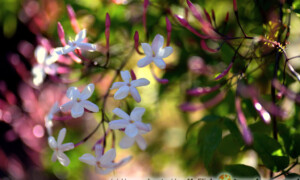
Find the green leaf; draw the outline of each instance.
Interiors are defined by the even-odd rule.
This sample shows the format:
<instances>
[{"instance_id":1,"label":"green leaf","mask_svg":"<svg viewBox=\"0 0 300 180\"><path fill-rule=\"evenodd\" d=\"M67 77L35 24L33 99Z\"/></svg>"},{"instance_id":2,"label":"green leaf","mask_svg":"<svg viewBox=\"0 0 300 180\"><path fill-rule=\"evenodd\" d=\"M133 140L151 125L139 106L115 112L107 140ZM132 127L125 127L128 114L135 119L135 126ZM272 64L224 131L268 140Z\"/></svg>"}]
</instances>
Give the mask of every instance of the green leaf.
<instances>
[{"instance_id":1,"label":"green leaf","mask_svg":"<svg viewBox=\"0 0 300 180\"><path fill-rule=\"evenodd\" d=\"M299 155L300 157L300 134L298 133L297 133L293 135L292 138L291 151L290 155L292 156L290 157L297 158Z\"/></svg>"},{"instance_id":2,"label":"green leaf","mask_svg":"<svg viewBox=\"0 0 300 180\"><path fill-rule=\"evenodd\" d=\"M248 166L241 164L237 164L233 165L229 165L225 166L225 171L232 175L235 178L249 178L253 179L260 178L260 176L256 169L250 166Z\"/></svg>"},{"instance_id":3,"label":"green leaf","mask_svg":"<svg viewBox=\"0 0 300 180\"><path fill-rule=\"evenodd\" d=\"M235 135L231 134L230 134L226 136L222 139L222 140L219 147L218 146L218 151L224 155L227 156L233 156L231 157L237 156L240 151L241 147L245 144L238 141Z\"/></svg>"},{"instance_id":4,"label":"green leaf","mask_svg":"<svg viewBox=\"0 0 300 180\"><path fill-rule=\"evenodd\" d=\"M221 142L222 138L222 130L218 125L212 124L206 124L199 132L198 138L198 142L200 147L200 152L199 150L200 156L201 156L206 168L208 168L214 154L216 150Z\"/></svg>"},{"instance_id":5,"label":"green leaf","mask_svg":"<svg viewBox=\"0 0 300 180\"><path fill-rule=\"evenodd\" d=\"M284 169L285 168L289 165L289 159L285 154L281 146L277 141L270 137L264 134L257 133L253 133L254 139L253 147L255 151L256 151L263 162L264 165L271 170L277 172Z\"/></svg>"},{"instance_id":6,"label":"green leaf","mask_svg":"<svg viewBox=\"0 0 300 180\"><path fill-rule=\"evenodd\" d=\"M238 141L239 144L244 144L244 142L241 134L236 124L236 123L229 119L225 118L224 121L225 126L229 129L230 133L233 135L235 140Z\"/></svg>"}]
</instances>

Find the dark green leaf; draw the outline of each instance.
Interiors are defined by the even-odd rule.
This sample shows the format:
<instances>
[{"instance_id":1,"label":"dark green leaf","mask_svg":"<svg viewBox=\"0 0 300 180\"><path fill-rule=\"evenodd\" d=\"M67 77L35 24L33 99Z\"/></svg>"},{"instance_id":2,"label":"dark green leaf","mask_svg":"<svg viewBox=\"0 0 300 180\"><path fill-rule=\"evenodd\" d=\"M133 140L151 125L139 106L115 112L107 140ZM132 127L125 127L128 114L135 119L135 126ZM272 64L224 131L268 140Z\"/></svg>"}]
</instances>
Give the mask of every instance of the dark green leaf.
<instances>
[{"instance_id":1,"label":"dark green leaf","mask_svg":"<svg viewBox=\"0 0 300 180\"><path fill-rule=\"evenodd\" d=\"M225 171L229 173L234 177L232 178L249 178L253 179L256 178L260 178L260 176L256 169L250 166L248 166L241 164L237 164L233 165L229 165L225 166Z\"/></svg>"},{"instance_id":2,"label":"dark green leaf","mask_svg":"<svg viewBox=\"0 0 300 180\"><path fill-rule=\"evenodd\" d=\"M226 136L222 139L222 140L219 147L218 146L218 151L224 155L229 156L237 156L240 151L241 147L245 144L240 142L239 142L235 136L236 135L230 134Z\"/></svg>"}]
</instances>

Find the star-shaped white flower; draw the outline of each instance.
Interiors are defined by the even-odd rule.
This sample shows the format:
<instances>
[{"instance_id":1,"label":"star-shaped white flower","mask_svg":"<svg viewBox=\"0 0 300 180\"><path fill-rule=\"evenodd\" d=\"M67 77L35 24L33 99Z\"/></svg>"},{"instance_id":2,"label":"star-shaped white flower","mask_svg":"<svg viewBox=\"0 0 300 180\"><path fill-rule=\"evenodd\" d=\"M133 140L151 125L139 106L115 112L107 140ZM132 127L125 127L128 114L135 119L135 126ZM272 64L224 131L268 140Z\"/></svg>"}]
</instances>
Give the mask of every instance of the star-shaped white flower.
<instances>
[{"instance_id":1,"label":"star-shaped white flower","mask_svg":"<svg viewBox=\"0 0 300 180\"><path fill-rule=\"evenodd\" d=\"M52 159L53 163L54 162L58 159L61 165L62 164L64 166L68 166L70 162L70 160L64 153L64 151L66 151L70 150L74 148L74 144L73 143L69 143L63 144L62 143L65 137L66 133L66 128L64 128L60 130L57 140L57 142L56 142L54 137L52 136L51 135L48 139L49 146L54 150L54 152L51 159Z\"/></svg>"},{"instance_id":2,"label":"star-shaped white flower","mask_svg":"<svg viewBox=\"0 0 300 180\"><path fill-rule=\"evenodd\" d=\"M70 101L62 105L60 108L62 112L66 112L70 110L71 110L71 115L73 118L77 118L82 116L84 112L84 108L90 111L94 112L98 112L99 110L98 106L91 102L87 100L92 94L94 90L94 84L90 84L86 86L86 87L80 94L79 90L75 87L70 87L67 91L67 96L70 100Z\"/></svg>"},{"instance_id":3,"label":"star-shaped white flower","mask_svg":"<svg viewBox=\"0 0 300 180\"><path fill-rule=\"evenodd\" d=\"M136 88L137 87L141 86L145 86L149 84L150 83L147 79L143 78L142 78L135 80L130 81L131 77L129 71L121 71L121 76L124 82L116 82L112 85L111 89L118 89L116 93L115 92L114 97L116 100L120 100L123 99L130 93L134 99L138 102L142 101L139 93Z\"/></svg>"},{"instance_id":4,"label":"star-shaped white flower","mask_svg":"<svg viewBox=\"0 0 300 180\"><path fill-rule=\"evenodd\" d=\"M165 69L166 65L163 59L164 58L168 57L173 51L173 48L169 46L164 48L163 49L164 40L163 36L162 36L159 34L157 34L154 39L151 46L147 43L141 43L143 49L145 54L147 56L139 60L137 64L139 67L143 67L149 64L153 61L156 65L158 67L161 69Z\"/></svg>"},{"instance_id":5,"label":"star-shaped white flower","mask_svg":"<svg viewBox=\"0 0 300 180\"><path fill-rule=\"evenodd\" d=\"M139 107L135 107L137 108L134 108L130 115L130 116L122 110L119 108L115 108L113 111L113 113L124 119L115 120L110 122L109 125L110 129L124 129L125 127L125 134L130 137L132 138L138 135L139 130L148 131L150 131L149 126L141 121L142 120L141 116L142 117L145 111L145 108Z\"/></svg>"},{"instance_id":6,"label":"star-shaped white flower","mask_svg":"<svg viewBox=\"0 0 300 180\"><path fill-rule=\"evenodd\" d=\"M96 172L100 174L107 174L114 170L115 168L119 167L124 164L128 162L131 158L131 156L125 158L118 163L115 163L113 162L116 156L116 150L113 148L108 151L103 155L102 154L102 149L103 151L102 145L98 144L95 147L95 153L96 157L88 153L85 154L80 157L79 160L85 163L90 165L95 166Z\"/></svg>"},{"instance_id":7,"label":"star-shaped white flower","mask_svg":"<svg viewBox=\"0 0 300 180\"><path fill-rule=\"evenodd\" d=\"M136 135L136 136L132 138L126 135L123 137L119 144L120 147L124 149L130 148L134 143L135 141L141 150L145 150L147 146L147 144L145 140L142 136L142 135L148 133L151 129L151 125L149 124L145 124L147 125L149 129L148 131L140 130L138 131L138 135Z\"/></svg>"},{"instance_id":8,"label":"star-shaped white flower","mask_svg":"<svg viewBox=\"0 0 300 180\"><path fill-rule=\"evenodd\" d=\"M60 111L60 109L58 103L59 102L55 102L48 114L45 117L45 126L49 135L52 135L53 119L54 114Z\"/></svg>"},{"instance_id":9,"label":"star-shaped white flower","mask_svg":"<svg viewBox=\"0 0 300 180\"><path fill-rule=\"evenodd\" d=\"M55 48L55 51L58 55L67 54L75 50L76 49L78 49L90 51L96 51L96 45L89 43L87 43L83 42L86 37L86 29L83 29L76 35L75 40L69 40L68 44L67 45L63 47Z\"/></svg>"},{"instance_id":10,"label":"star-shaped white flower","mask_svg":"<svg viewBox=\"0 0 300 180\"><path fill-rule=\"evenodd\" d=\"M46 74L53 75L55 75L57 72L57 67L59 67L55 64L54 64L58 59L58 55L54 53L48 55L47 51L44 47L40 46L38 46L34 52L36 60L37 60L38 64L37 64L32 68L33 80L34 85L39 86L44 80L46 76Z\"/></svg>"}]
</instances>

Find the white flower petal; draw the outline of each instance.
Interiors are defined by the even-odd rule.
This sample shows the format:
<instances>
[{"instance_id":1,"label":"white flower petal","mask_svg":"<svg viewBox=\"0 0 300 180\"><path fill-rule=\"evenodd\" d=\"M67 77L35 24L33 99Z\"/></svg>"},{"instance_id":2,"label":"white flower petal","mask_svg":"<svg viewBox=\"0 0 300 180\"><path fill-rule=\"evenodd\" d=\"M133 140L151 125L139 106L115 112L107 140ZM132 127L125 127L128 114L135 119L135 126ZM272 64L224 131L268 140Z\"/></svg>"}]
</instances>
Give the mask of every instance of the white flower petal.
<instances>
[{"instance_id":1,"label":"white flower petal","mask_svg":"<svg viewBox=\"0 0 300 180\"><path fill-rule=\"evenodd\" d=\"M98 168L96 165L96 173L103 174L104 175L110 173L112 171L113 171L114 168L110 168L104 169Z\"/></svg>"},{"instance_id":2,"label":"white flower petal","mask_svg":"<svg viewBox=\"0 0 300 180\"><path fill-rule=\"evenodd\" d=\"M86 29L81 30L76 36L75 39L76 43L81 42L85 39L86 35Z\"/></svg>"},{"instance_id":3,"label":"white flower petal","mask_svg":"<svg viewBox=\"0 0 300 180\"><path fill-rule=\"evenodd\" d=\"M57 155L57 159L59 160L60 164L62 164L64 166L68 166L70 162L70 159L62 152L58 152Z\"/></svg>"},{"instance_id":4,"label":"white flower petal","mask_svg":"<svg viewBox=\"0 0 300 180\"><path fill-rule=\"evenodd\" d=\"M145 131L150 131L149 127L144 123L140 121L137 121L134 123L136 127L140 130Z\"/></svg>"},{"instance_id":5,"label":"white flower petal","mask_svg":"<svg viewBox=\"0 0 300 180\"><path fill-rule=\"evenodd\" d=\"M164 37L162 35L158 34L157 34L154 39L152 43L152 49L156 55L158 53L159 49L163 47L164 41Z\"/></svg>"},{"instance_id":6,"label":"white flower petal","mask_svg":"<svg viewBox=\"0 0 300 180\"><path fill-rule=\"evenodd\" d=\"M51 159L52 162L55 162L57 160L57 156L56 152L53 152Z\"/></svg>"},{"instance_id":7,"label":"white flower petal","mask_svg":"<svg viewBox=\"0 0 300 180\"><path fill-rule=\"evenodd\" d=\"M101 164L106 165L104 164L109 164L115 159L116 155L116 150L113 148L111 149L104 154L100 159Z\"/></svg>"},{"instance_id":8,"label":"white flower petal","mask_svg":"<svg viewBox=\"0 0 300 180\"><path fill-rule=\"evenodd\" d=\"M80 157L79 158L80 161L90 165L95 166L96 164L96 158L92 155L88 153L87 153L85 154L84 154Z\"/></svg>"},{"instance_id":9,"label":"white flower petal","mask_svg":"<svg viewBox=\"0 0 300 180\"><path fill-rule=\"evenodd\" d=\"M119 144L119 145L122 149L126 149L131 147L134 143L135 142L135 138L131 138L125 135L121 140Z\"/></svg>"},{"instance_id":10,"label":"white flower petal","mask_svg":"<svg viewBox=\"0 0 300 180\"><path fill-rule=\"evenodd\" d=\"M109 125L110 129L119 129L124 128L129 124L128 120L124 120L123 119L119 120L116 120L109 122Z\"/></svg>"},{"instance_id":11,"label":"white flower petal","mask_svg":"<svg viewBox=\"0 0 300 180\"><path fill-rule=\"evenodd\" d=\"M57 147L60 147L65 137L66 133L66 128L64 128L60 130L57 140Z\"/></svg>"},{"instance_id":12,"label":"white flower petal","mask_svg":"<svg viewBox=\"0 0 300 180\"><path fill-rule=\"evenodd\" d=\"M130 71L121 71L120 73L122 78L124 82L129 83L130 82L131 76L129 72Z\"/></svg>"},{"instance_id":13,"label":"white flower petal","mask_svg":"<svg viewBox=\"0 0 300 180\"><path fill-rule=\"evenodd\" d=\"M99 107L95 104L87 100L82 101L81 103L85 109L86 109L93 112L98 112L99 111Z\"/></svg>"},{"instance_id":14,"label":"white flower petal","mask_svg":"<svg viewBox=\"0 0 300 180\"><path fill-rule=\"evenodd\" d=\"M138 130L136 126L137 125L131 124L129 124L126 128L125 130L125 134L130 137L132 138L136 136L138 134Z\"/></svg>"},{"instance_id":15,"label":"white flower petal","mask_svg":"<svg viewBox=\"0 0 300 180\"><path fill-rule=\"evenodd\" d=\"M123 159L118 163L116 164L115 168L117 168L129 162L132 158L132 156L129 156Z\"/></svg>"},{"instance_id":16,"label":"white flower petal","mask_svg":"<svg viewBox=\"0 0 300 180\"><path fill-rule=\"evenodd\" d=\"M112 87L109 89L117 89L127 84L126 82L116 82L114 83L113 83Z\"/></svg>"},{"instance_id":17,"label":"white flower petal","mask_svg":"<svg viewBox=\"0 0 300 180\"><path fill-rule=\"evenodd\" d=\"M71 115L73 118L77 118L82 116L84 112L84 110L83 106L79 103L75 102L71 110Z\"/></svg>"},{"instance_id":18,"label":"white flower petal","mask_svg":"<svg viewBox=\"0 0 300 180\"><path fill-rule=\"evenodd\" d=\"M32 73L34 77L33 76L33 81L34 85L39 86L44 80L46 76L44 69L42 65L37 65L32 68Z\"/></svg>"},{"instance_id":19,"label":"white flower petal","mask_svg":"<svg viewBox=\"0 0 300 180\"><path fill-rule=\"evenodd\" d=\"M75 46L66 45L65 47L56 48L55 47L54 52L59 55L67 54L75 50L77 47Z\"/></svg>"},{"instance_id":20,"label":"white flower petal","mask_svg":"<svg viewBox=\"0 0 300 180\"><path fill-rule=\"evenodd\" d=\"M146 124L147 128L147 131L143 130L139 130L139 134L145 134L152 130L152 128L151 124Z\"/></svg>"},{"instance_id":21,"label":"white flower petal","mask_svg":"<svg viewBox=\"0 0 300 180\"><path fill-rule=\"evenodd\" d=\"M119 100L120 100L128 96L129 91L129 87L127 86L123 86L118 90L117 91L114 95L114 99Z\"/></svg>"},{"instance_id":22,"label":"white flower petal","mask_svg":"<svg viewBox=\"0 0 300 180\"><path fill-rule=\"evenodd\" d=\"M135 137L135 139L137 143L141 150L145 150L147 146L147 144L143 137L140 135L139 135Z\"/></svg>"},{"instance_id":23,"label":"white flower petal","mask_svg":"<svg viewBox=\"0 0 300 180\"><path fill-rule=\"evenodd\" d=\"M51 137L48 137L48 143L51 148L51 149L55 149L57 147L57 143L54 137L53 136L49 136Z\"/></svg>"},{"instance_id":24,"label":"white flower petal","mask_svg":"<svg viewBox=\"0 0 300 180\"><path fill-rule=\"evenodd\" d=\"M88 84L82 92L81 91L80 98L81 100L85 100L89 98L92 94L95 88L94 84L90 83L92 84Z\"/></svg>"},{"instance_id":25,"label":"white flower petal","mask_svg":"<svg viewBox=\"0 0 300 180\"><path fill-rule=\"evenodd\" d=\"M173 49L173 48L169 46L164 48L159 49L158 53L156 57L161 58L165 58L169 56L171 53L172 55Z\"/></svg>"},{"instance_id":26,"label":"white flower petal","mask_svg":"<svg viewBox=\"0 0 300 180\"><path fill-rule=\"evenodd\" d=\"M154 60L153 60L157 67L159 67L161 69L165 69L166 65L164 61L162 60L164 59L158 58L154 58Z\"/></svg>"},{"instance_id":27,"label":"white flower petal","mask_svg":"<svg viewBox=\"0 0 300 180\"><path fill-rule=\"evenodd\" d=\"M132 96L135 100L135 101L139 103L141 100L140 94L139 94L138 90L134 87L130 87L130 92Z\"/></svg>"},{"instance_id":28,"label":"white flower petal","mask_svg":"<svg viewBox=\"0 0 300 180\"><path fill-rule=\"evenodd\" d=\"M102 156L102 154L103 148L101 144L96 144L95 147L95 149L96 161L100 161L100 159Z\"/></svg>"},{"instance_id":29,"label":"white flower petal","mask_svg":"<svg viewBox=\"0 0 300 180\"><path fill-rule=\"evenodd\" d=\"M124 119L129 121L130 119L129 115L125 112L119 108L115 108L112 112L118 116Z\"/></svg>"},{"instance_id":30,"label":"white flower petal","mask_svg":"<svg viewBox=\"0 0 300 180\"><path fill-rule=\"evenodd\" d=\"M145 78L139 78L141 79L134 80L131 82L131 86L136 87L142 86L146 86L146 85L150 84L150 81Z\"/></svg>"},{"instance_id":31,"label":"white flower petal","mask_svg":"<svg viewBox=\"0 0 300 180\"><path fill-rule=\"evenodd\" d=\"M47 55L47 51L44 47L40 46L38 46L35 50L34 54L36 59L39 64L44 64L45 62L46 57Z\"/></svg>"},{"instance_id":32,"label":"white flower petal","mask_svg":"<svg viewBox=\"0 0 300 180\"><path fill-rule=\"evenodd\" d=\"M56 54L52 54L54 55L50 55L46 57L45 62L46 65L50 65L54 63L58 60L59 56Z\"/></svg>"},{"instance_id":33,"label":"white flower petal","mask_svg":"<svg viewBox=\"0 0 300 180\"><path fill-rule=\"evenodd\" d=\"M141 118L145 112L145 108L141 107L135 107L132 111L130 115L130 119L131 119L135 121L141 121Z\"/></svg>"},{"instance_id":34,"label":"white flower petal","mask_svg":"<svg viewBox=\"0 0 300 180\"><path fill-rule=\"evenodd\" d=\"M96 51L97 50L96 45L89 43L78 43L76 44L79 49L87 51Z\"/></svg>"},{"instance_id":35,"label":"white flower petal","mask_svg":"<svg viewBox=\"0 0 300 180\"><path fill-rule=\"evenodd\" d=\"M76 102L73 100L70 101L64 104L60 107L60 110L63 112L67 112L72 109L73 106Z\"/></svg>"},{"instance_id":36,"label":"white flower petal","mask_svg":"<svg viewBox=\"0 0 300 180\"><path fill-rule=\"evenodd\" d=\"M153 61L153 57L151 56L147 56L141 59L137 62L138 67L144 67L149 64Z\"/></svg>"},{"instance_id":37,"label":"white flower petal","mask_svg":"<svg viewBox=\"0 0 300 180\"><path fill-rule=\"evenodd\" d=\"M72 143L64 143L66 144L62 144L60 148L61 151L68 151L72 149L74 149L74 144Z\"/></svg>"},{"instance_id":38,"label":"white flower petal","mask_svg":"<svg viewBox=\"0 0 300 180\"><path fill-rule=\"evenodd\" d=\"M66 96L70 99L75 99L79 98L80 94L79 90L75 87L69 87L66 93Z\"/></svg>"},{"instance_id":39,"label":"white flower petal","mask_svg":"<svg viewBox=\"0 0 300 180\"><path fill-rule=\"evenodd\" d=\"M60 111L59 105L57 101L53 104L53 105L49 113L49 114L53 114L52 115ZM52 119L52 118L51 117L51 119Z\"/></svg>"},{"instance_id":40,"label":"white flower petal","mask_svg":"<svg viewBox=\"0 0 300 180\"><path fill-rule=\"evenodd\" d=\"M152 58L153 52L151 46L147 43L141 43L142 48L144 52L146 55L147 56L151 56Z\"/></svg>"}]
</instances>

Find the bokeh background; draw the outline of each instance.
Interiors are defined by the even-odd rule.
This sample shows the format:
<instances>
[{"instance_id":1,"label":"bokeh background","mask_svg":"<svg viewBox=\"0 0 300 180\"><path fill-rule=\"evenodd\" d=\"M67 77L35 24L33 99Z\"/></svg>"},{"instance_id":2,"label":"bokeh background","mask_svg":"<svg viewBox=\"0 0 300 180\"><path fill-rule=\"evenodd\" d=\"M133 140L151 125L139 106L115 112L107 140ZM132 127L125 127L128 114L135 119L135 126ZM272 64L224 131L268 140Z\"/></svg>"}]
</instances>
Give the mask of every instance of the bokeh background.
<instances>
[{"instance_id":1,"label":"bokeh background","mask_svg":"<svg viewBox=\"0 0 300 180\"><path fill-rule=\"evenodd\" d=\"M231 135L211 150L209 164L200 150L202 146L213 146L208 138L208 143L200 146L199 139L204 139L217 125L198 124L193 129L189 126L209 114L228 117L234 119L236 115L234 106L235 86L230 87L224 100L213 108L189 113L184 112L178 107L185 102L204 102L214 97L218 92L201 97L194 98L186 95L186 90L192 87L217 85L213 78L225 69L230 62L234 52L226 43L217 54L209 53L201 48L199 38L181 26L172 15L177 14L186 17L195 28L199 30L199 24L189 11L184 0L151 0L147 13L147 27L148 35L146 35L143 26L143 1L133 0L38 0L0 0L0 6L0 93L0 178L17 179L103 179L111 177L127 178L164 177L217 176L229 164L243 164L256 168L262 177L268 177L269 171L264 168L256 152L250 148L244 148L243 144L235 143ZM63 167L57 162L51 162L52 150L48 147L44 118L55 100L62 104L68 100L65 95L67 88L73 86L84 87L91 82L95 83L96 89L90 100L100 106L104 95L108 89L115 70L125 59L129 59L124 69L133 69L138 78L145 77L151 81L149 86L138 88L142 98L142 103L137 103L131 98L118 102L109 96L106 111L110 120L116 119L111 112L116 106L129 111L137 106L147 108L143 121L152 124L152 131L145 136L149 148L142 152L136 145L129 149L123 150L116 145L118 160L129 155L134 157L129 163L107 176L97 175L92 167L77 160L83 153L93 153L90 148L104 135L101 128L85 143L66 153L71 160L69 167ZM89 41L100 46L99 52L87 53L83 55L92 60L94 64L70 64L71 72L58 77L72 82L64 83L48 76L42 85L37 87L32 84L31 68L37 63L33 53L42 38L48 39L53 47L61 47L57 32L57 21L62 24L67 38L75 36L67 12L67 4L73 6L80 28L86 28ZM151 42L156 34L167 36L165 17L170 19L172 26L171 45L175 52L165 60L168 65L165 71L153 68L158 77L167 78L170 82L165 85L158 83L151 74L150 68L137 68L136 62L143 57L134 51L134 33L138 30L141 42ZM278 18L277 0L239 0L238 4L241 24L250 36L266 36L272 33L272 20ZM226 34L240 37L241 32L235 20L231 0L194 0L193 3L206 9L211 14L214 9L216 20L216 27ZM68 132L64 142L78 142L93 130L101 119L101 113L87 113L81 118L55 122L53 130L55 138L61 128L66 127ZM271 126L262 123L250 101L246 100L242 103L251 131L271 134ZM290 44L287 50L289 56L299 55L300 39L300 20L296 12L291 15L291 29ZM267 61L264 65L249 77L249 82L254 82L264 93L270 89L264 85L272 76L272 69L267 67L273 62L267 59L255 62ZM287 99L283 107L289 111L289 118L282 122L294 132L299 133L299 107ZM102 51L105 46L105 18L107 12L111 17L110 38L110 61L108 70L100 67L105 61L107 55ZM290 79L291 88L296 92L300 91L300 84ZM116 132L117 144L123 135L123 132ZM291 61L296 69L300 69L300 65L296 60ZM299 173L299 164L290 171ZM244 46L245 51L252 47L250 42ZM108 136L107 147L111 147L111 136ZM224 138L229 134L228 130L222 129ZM228 11L229 19L227 25L224 21ZM256 68L255 64L251 64L249 72ZM210 42L210 47L216 47L216 43ZM237 46L240 42L233 42L232 46ZM270 99L268 93L265 98Z\"/></svg>"}]
</instances>

